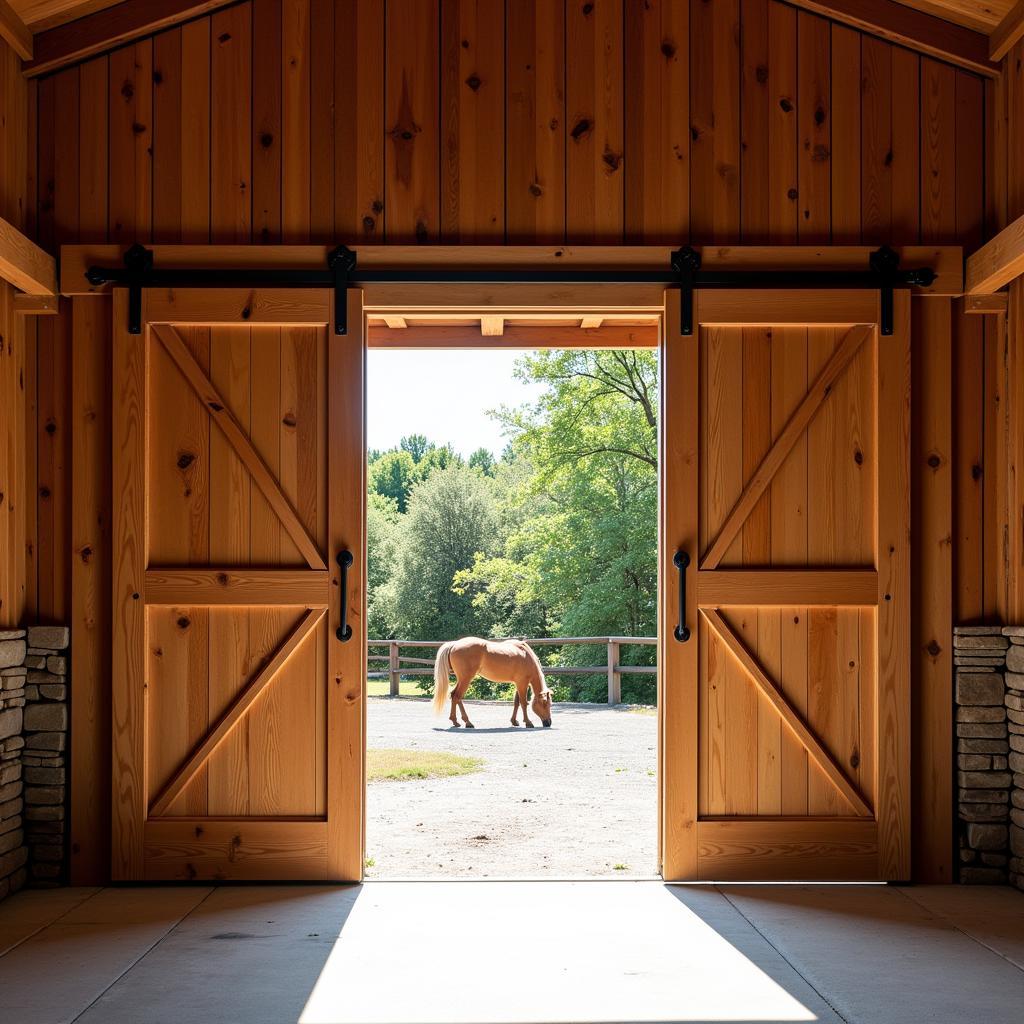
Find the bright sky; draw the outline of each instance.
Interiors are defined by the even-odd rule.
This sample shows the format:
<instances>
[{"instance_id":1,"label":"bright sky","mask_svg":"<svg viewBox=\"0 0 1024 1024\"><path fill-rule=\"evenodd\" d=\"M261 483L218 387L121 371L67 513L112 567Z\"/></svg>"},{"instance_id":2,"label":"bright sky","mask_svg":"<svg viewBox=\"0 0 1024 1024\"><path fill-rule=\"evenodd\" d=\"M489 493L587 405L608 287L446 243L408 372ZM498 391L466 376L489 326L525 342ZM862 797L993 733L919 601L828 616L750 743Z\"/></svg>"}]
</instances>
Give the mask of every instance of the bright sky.
<instances>
[{"instance_id":1,"label":"bright sky","mask_svg":"<svg viewBox=\"0 0 1024 1024\"><path fill-rule=\"evenodd\" d=\"M418 432L437 444L451 443L458 453L467 456L480 447L487 448L498 457L506 443L499 424L487 415L487 410L537 400L544 386L519 382L512 373L516 359L523 353L513 350L425 350L387 351L373 348L368 351L367 418L368 448L382 450L396 446L402 437Z\"/></svg>"}]
</instances>

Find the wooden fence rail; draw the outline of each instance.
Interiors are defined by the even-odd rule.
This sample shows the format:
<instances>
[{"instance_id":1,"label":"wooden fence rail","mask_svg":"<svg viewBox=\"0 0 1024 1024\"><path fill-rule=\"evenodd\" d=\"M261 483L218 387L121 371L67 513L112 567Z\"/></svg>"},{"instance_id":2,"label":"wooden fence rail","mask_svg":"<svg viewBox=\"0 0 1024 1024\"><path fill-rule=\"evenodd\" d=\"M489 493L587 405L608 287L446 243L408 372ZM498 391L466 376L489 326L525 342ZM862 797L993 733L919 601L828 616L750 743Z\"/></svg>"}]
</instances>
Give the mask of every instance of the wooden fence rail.
<instances>
[{"instance_id":1,"label":"wooden fence rail","mask_svg":"<svg viewBox=\"0 0 1024 1024\"><path fill-rule=\"evenodd\" d=\"M532 646L561 646L573 644L605 645L607 654L605 664L596 666L544 666L545 674L552 676L606 673L608 684L608 703L613 705L621 703L621 676L627 674L657 675L657 667L626 665L620 663L621 647L630 645L643 646L656 645L657 639L652 637L603 636L599 637L538 638L520 638ZM368 648L387 648L388 654L368 654L368 668L374 664L387 665L386 669L367 671L367 679L389 679L389 696L398 697L401 676L433 675L434 659L400 654L403 648L438 649L443 641L368 640Z\"/></svg>"}]
</instances>

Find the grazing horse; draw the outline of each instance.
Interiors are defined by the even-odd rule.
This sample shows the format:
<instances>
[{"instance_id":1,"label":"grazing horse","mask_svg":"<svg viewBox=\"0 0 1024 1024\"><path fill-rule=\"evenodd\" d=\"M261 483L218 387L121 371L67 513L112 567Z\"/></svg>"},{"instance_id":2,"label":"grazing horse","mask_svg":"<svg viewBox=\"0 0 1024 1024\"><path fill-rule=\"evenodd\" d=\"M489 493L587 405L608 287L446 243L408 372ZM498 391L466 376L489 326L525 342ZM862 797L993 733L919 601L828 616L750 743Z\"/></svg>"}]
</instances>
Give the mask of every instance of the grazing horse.
<instances>
[{"instance_id":1,"label":"grazing horse","mask_svg":"<svg viewBox=\"0 0 1024 1024\"><path fill-rule=\"evenodd\" d=\"M547 686L539 658L525 642L514 640L490 641L475 637L467 637L441 645L435 660L435 682L434 709L439 715L443 709L448 695L450 674L456 675L456 685L451 697L450 722L459 728L455 709L460 709L466 728L473 728L463 703L463 698L473 678L478 675L493 682L512 683L516 688L516 697L511 724L518 727L518 708L522 706L525 727L534 728L527 712L527 688L533 691L532 708L545 728L551 725L552 695Z\"/></svg>"}]
</instances>

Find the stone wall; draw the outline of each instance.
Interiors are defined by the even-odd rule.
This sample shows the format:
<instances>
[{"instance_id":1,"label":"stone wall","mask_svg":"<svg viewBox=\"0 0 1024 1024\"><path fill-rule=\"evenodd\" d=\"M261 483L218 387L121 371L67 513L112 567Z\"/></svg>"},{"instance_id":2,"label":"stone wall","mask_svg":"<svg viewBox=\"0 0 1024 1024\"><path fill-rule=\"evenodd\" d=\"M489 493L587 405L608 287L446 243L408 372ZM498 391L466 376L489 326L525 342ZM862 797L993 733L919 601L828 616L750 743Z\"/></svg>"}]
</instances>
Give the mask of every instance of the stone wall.
<instances>
[{"instance_id":1,"label":"stone wall","mask_svg":"<svg viewBox=\"0 0 1024 1024\"><path fill-rule=\"evenodd\" d=\"M68 631L67 627L42 626L0 631L0 853L0 899L25 884L54 885L65 881L67 860L66 799L66 752L68 733Z\"/></svg>"},{"instance_id":2,"label":"stone wall","mask_svg":"<svg viewBox=\"0 0 1024 1024\"><path fill-rule=\"evenodd\" d=\"M1001 884L1009 882L1024 890L1024 627L973 626L954 629L958 809L961 883Z\"/></svg>"}]
</instances>

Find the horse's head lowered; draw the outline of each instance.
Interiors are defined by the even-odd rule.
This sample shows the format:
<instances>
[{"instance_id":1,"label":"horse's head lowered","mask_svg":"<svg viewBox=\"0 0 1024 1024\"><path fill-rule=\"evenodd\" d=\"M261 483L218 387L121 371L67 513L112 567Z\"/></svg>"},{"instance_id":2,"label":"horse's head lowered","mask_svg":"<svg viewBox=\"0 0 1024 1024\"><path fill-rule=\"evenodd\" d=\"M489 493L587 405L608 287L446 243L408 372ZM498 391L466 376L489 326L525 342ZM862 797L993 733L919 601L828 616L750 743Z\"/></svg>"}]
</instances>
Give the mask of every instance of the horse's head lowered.
<instances>
[{"instance_id":1,"label":"horse's head lowered","mask_svg":"<svg viewBox=\"0 0 1024 1024\"><path fill-rule=\"evenodd\" d=\"M541 720L544 727L550 727L552 723L552 692L546 689L535 695L531 703L532 710Z\"/></svg>"}]
</instances>

